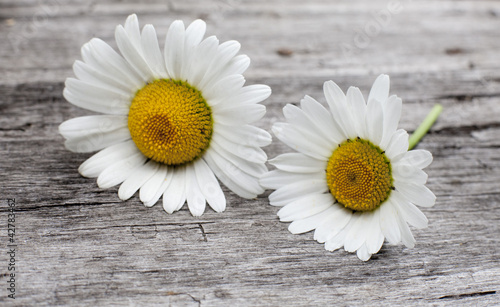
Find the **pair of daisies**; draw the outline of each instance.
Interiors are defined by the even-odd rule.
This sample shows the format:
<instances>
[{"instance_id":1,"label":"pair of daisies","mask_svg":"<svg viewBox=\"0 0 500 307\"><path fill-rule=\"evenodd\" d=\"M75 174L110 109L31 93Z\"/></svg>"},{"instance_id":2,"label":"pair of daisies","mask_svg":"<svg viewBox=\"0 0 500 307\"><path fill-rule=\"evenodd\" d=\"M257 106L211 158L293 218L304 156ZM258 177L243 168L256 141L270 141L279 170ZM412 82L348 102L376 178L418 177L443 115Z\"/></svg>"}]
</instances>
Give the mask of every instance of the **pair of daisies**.
<instances>
[{"instance_id":1,"label":"pair of daisies","mask_svg":"<svg viewBox=\"0 0 500 307\"><path fill-rule=\"evenodd\" d=\"M265 116L266 108L260 103L270 96L272 90L266 85L246 85L242 73L249 67L250 59L245 55L238 55L240 44L235 41L220 43L216 36L205 37L206 23L197 19L186 28L181 20L173 22L169 28L162 54L154 27L146 24L141 31L136 15L130 15L124 25L116 26L115 37L120 54L102 40L94 38L82 47L82 61L76 61L73 67L76 78L67 78L63 95L69 102L79 107L102 114L75 118L60 124L59 131L66 138L65 147L74 152L97 152L80 166L79 173L86 177L97 177L98 187L107 188L121 184L117 194L125 201L139 191L140 200L148 207L157 203L161 197L165 211L172 214L186 203L192 215L201 216L207 204L218 213L226 209L226 199L219 182L242 198L255 198L267 188L276 190L269 197L271 205L283 207L277 212L281 221L292 222L288 228L293 234L315 230L313 237L331 251L344 247L345 251L356 252L360 260L366 260L379 251L385 239L390 243L413 247L415 242L408 225L420 228L427 227L427 219L415 205L429 207L434 205L435 196L425 185L428 175L422 170L432 162L432 155L426 150L409 150L408 132L397 128L403 102L396 96L389 96L389 77L383 74L377 78L366 101L358 88L350 87L346 94L332 81L324 82L324 91L329 109L307 95L298 106L288 104L282 109L287 122L273 124L274 135L296 152L282 154L268 161L276 168L269 172L266 166L267 156L261 148L272 143L271 134L251 124Z\"/></svg>"}]
</instances>

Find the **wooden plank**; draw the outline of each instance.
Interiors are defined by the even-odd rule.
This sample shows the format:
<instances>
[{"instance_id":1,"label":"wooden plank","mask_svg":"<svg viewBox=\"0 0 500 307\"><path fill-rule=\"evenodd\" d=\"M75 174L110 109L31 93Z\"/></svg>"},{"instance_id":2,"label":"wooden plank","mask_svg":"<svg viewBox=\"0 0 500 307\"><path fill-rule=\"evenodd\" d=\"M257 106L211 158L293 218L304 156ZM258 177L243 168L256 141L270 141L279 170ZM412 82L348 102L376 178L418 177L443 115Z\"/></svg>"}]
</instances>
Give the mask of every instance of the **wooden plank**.
<instances>
[{"instance_id":1,"label":"wooden plank","mask_svg":"<svg viewBox=\"0 0 500 307\"><path fill-rule=\"evenodd\" d=\"M402 7L365 45L356 46L356 36L386 10L391 1L251 1L227 0L193 1L107 1L95 2L56 0L46 2L9 0L0 3L0 35L4 42L0 48L0 224L0 261L1 305L31 306L164 305L184 306L257 305L352 305L371 304L496 305L500 300L500 195L499 191L500 171L500 113L499 2L490 1L399 1ZM114 25L122 23L130 12L138 12L141 24L154 23L162 43L171 20L205 18L209 34L216 34L221 40L236 39L242 43L242 51L253 59L246 76L248 84L263 83L272 86L273 94L265 103L269 111L259 125L269 131L272 123L283 120L281 109L287 103L297 103L306 93L323 102L322 82L332 79L344 89L353 84L366 93L378 73L391 74L391 91L404 99L401 127L412 132L435 102L444 105L443 115L418 147L432 151L435 160L428 169L430 189L438 196L435 207L423 210L430 222L428 230L412 230L418 242L414 249L387 245L366 264L345 251L328 252L312 238L312 233L292 235L276 216L277 208L268 205L267 192L253 200L243 200L224 188L229 208L220 215L210 209L200 218L192 217L186 208L170 216L159 206L145 209L136 196L123 203L117 198L117 187L101 191L93 180L81 177L76 169L89 155L66 152L56 127L66 119L89 113L67 103L62 96L64 79L72 75L71 66L82 44L95 36L113 44ZM7 218L9 197L16 200L17 275L16 300L7 298ZM270 158L289 150L277 141L265 148ZM355 46L349 57L342 48L347 45Z\"/></svg>"}]
</instances>

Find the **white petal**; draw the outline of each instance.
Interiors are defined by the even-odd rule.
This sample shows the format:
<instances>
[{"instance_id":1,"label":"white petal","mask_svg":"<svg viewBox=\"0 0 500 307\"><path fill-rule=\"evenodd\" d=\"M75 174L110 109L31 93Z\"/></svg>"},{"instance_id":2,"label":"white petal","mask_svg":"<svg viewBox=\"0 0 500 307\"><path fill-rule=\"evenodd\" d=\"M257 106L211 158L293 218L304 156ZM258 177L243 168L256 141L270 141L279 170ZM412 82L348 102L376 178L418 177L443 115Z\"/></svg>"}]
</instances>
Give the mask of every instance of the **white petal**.
<instances>
[{"instance_id":1,"label":"white petal","mask_svg":"<svg viewBox=\"0 0 500 307\"><path fill-rule=\"evenodd\" d=\"M106 88L108 88L115 92L125 95L129 95L133 93L133 89L129 88L131 86L119 78L117 78L98 70L94 68L88 64L78 60L73 63L73 70L77 78L89 84Z\"/></svg>"},{"instance_id":2,"label":"white petal","mask_svg":"<svg viewBox=\"0 0 500 307\"><path fill-rule=\"evenodd\" d=\"M350 229L352 224L350 223L349 223L342 229L330 237L325 243L325 249L329 251L333 251L338 249L345 245L345 239Z\"/></svg>"},{"instance_id":3,"label":"white petal","mask_svg":"<svg viewBox=\"0 0 500 307\"><path fill-rule=\"evenodd\" d=\"M331 112L335 109L337 104L342 105L346 105L346 97L344 93L336 83L332 81L328 81L324 83L323 88L325 96L326 99L327 97L327 102L330 108L330 112Z\"/></svg>"},{"instance_id":4,"label":"white petal","mask_svg":"<svg viewBox=\"0 0 500 307\"><path fill-rule=\"evenodd\" d=\"M320 243L324 243L334 237L342 231L349 223L353 215L352 211L347 209L343 207L338 204L333 204L332 207L336 210L332 212L333 214L329 215L325 222L318 226L315 231L314 235L314 239ZM343 247L343 240L341 245Z\"/></svg>"},{"instance_id":5,"label":"white petal","mask_svg":"<svg viewBox=\"0 0 500 307\"><path fill-rule=\"evenodd\" d=\"M128 114L131 99L121 94L111 92L111 91L96 87L79 80L71 78L68 78L65 83L65 87L63 91L64 97L71 103L77 106L88 110L107 114L124 115Z\"/></svg>"},{"instance_id":6,"label":"white petal","mask_svg":"<svg viewBox=\"0 0 500 307\"><path fill-rule=\"evenodd\" d=\"M319 160L308 156L301 153L286 153L278 156L274 158L269 160L269 163L273 165L277 168L281 170L289 172L302 173L313 173L324 172L326 168L327 164L327 160Z\"/></svg>"},{"instance_id":7,"label":"white petal","mask_svg":"<svg viewBox=\"0 0 500 307\"><path fill-rule=\"evenodd\" d=\"M173 175L171 179L170 183L167 187L163 195L163 208L167 213L171 214L175 211L180 209L186 201L186 182L188 179L186 176L186 167L178 167L173 169Z\"/></svg>"},{"instance_id":8,"label":"white petal","mask_svg":"<svg viewBox=\"0 0 500 307\"><path fill-rule=\"evenodd\" d=\"M187 46L191 47L197 45L201 42L206 31L206 23L202 20L198 19L194 21L186 28L186 42Z\"/></svg>"},{"instance_id":9,"label":"white petal","mask_svg":"<svg viewBox=\"0 0 500 307\"><path fill-rule=\"evenodd\" d=\"M221 72L222 75L241 74L245 72L249 66L250 64L250 58L246 55L238 55L232 59L231 60L226 66L223 72Z\"/></svg>"},{"instance_id":10,"label":"white petal","mask_svg":"<svg viewBox=\"0 0 500 307\"><path fill-rule=\"evenodd\" d=\"M372 254L370 253L366 244L365 242L357 251L357 256L360 260L364 261L368 261L371 257Z\"/></svg>"},{"instance_id":11,"label":"white petal","mask_svg":"<svg viewBox=\"0 0 500 307\"><path fill-rule=\"evenodd\" d=\"M120 70L122 67L118 68L113 65L118 65L113 61L109 62L99 54L97 52L90 42L88 42L82 46L81 53L84 65L79 64L73 66L75 74L78 78L87 82L97 85L101 84L112 85L116 85L116 87L122 89L123 91L132 93L141 87L142 83L126 75ZM96 79L99 80L103 80L103 83L92 81ZM122 57L120 61L124 61ZM130 70L130 67L125 68ZM75 69L77 66L79 70ZM74 63L77 64L78 60ZM122 62L120 65L124 65Z\"/></svg>"},{"instance_id":12,"label":"white petal","mask_svg":"<svg viewBox=\"0 0 500 307\"><path fill-rule=\"evenodd\" d=\"M88 83L84 81L72 78L67 78L65 82L65 88L72 93L76 95L80 95L97 100L97 102L101 102L104 104L110 105L113 100L128 101L129 106L132 97L133 97L131 93L125 93L120 90L116 90L112 87L110 87L103 83L99 85Z\"/></svg>"},{"instance_id":13,"label":"white petal","mask_svg":"<svg viewBox=\"0 0 500 307\"><path fill-rule=\"evenodd\" d=\"M241 46L239 42L235 41L227 41L218 46L217 51L212 61L208 67L206 73L198 86L203 91L204 88L208 86L212 83L218 80L218 76L224 67L238 52Z\"/></svg>"},{"instance_id":14,"label":"white petal","mask_svg":"<svg viewBox=\"0 0 500 307\"><path fill-rule=\"evenodd\" d=\"M361 138L365 138L369 137L370 130L372 127L368 125L370 123L369 118L375 115L375 114L370 113L374 110L367 109L367 105L361 92L358 87L350 87L347 92L346 99L347 97L347 105L350 107L355 128L357 136ZM364 121L366 117L366 122Z\"/></svg>"},{"instance_id":15,"label":"white petal","mask_svg":"<svg viewBox=\"0 0 500 307\"><path fill-rule=\"evenodd\" d=\"M325 209L325 210L304 219L295 220L289 225L288 229L291 233L296 234L304 233L315 229L326 221L330 215L335 214L336 210L333 205Z\"/></svg>"},{"instance_id":16,"label":"white petal","mask_svg":"<svg viewBox=\"0 0 500 307\"><path fill-rule=\"evenodd\" d=\"M333 198L330 193L326 194L316 194L308 195L289 204L279 210L277 214L279 216L280 220L284 222L289 221L293 221L299 219L303 219L322 211L326 209L333 204Z\"/></svg>"},{"instance_id":17,"label":"white petal","mask_svg":"<svg viewBox=\"0 0 500 307\"><path fill-rule=\"evenodd\" d=\"M236 93L228 92L225 89L222 93L225 95L214 97L214 99L210 101L210 105L212 106L219 105L214 109L222 109L233 106L249 104L255 104L260 102L266 99L270 96L271 92L271 88L266 85L256 84L238 88Z\"/></svg>"},{"instance_id":18,"label":"white petal","mask_svg":"<svg viewBox=\"0 0 500 307\"><path fill-rule=\"evenodd\" d=\"M123 107L118 108L107 105L100 102L96 102L94 99L69 91L66 87L63 91L63 95L66 100L72 104L81 108L92 111L100 113L108 114L121 115L128 115L128 107ZM125 101L118 101L120 105L125 105Z\"/></svg>"},{"instance_id":19,"label":"white petal","mask_svg":"<svg viewBox=\"0 0 500 307\"><path fill-rule=\"evenodd\" d=\"M89 43L89 55L82 47L82 56L84 57L84 61L99 64L93 68L99 67L99 71L104 70L118 78L129 81L132 89L140 89L144 84L143 80L140 77L120 55L107 44L103 41L97 38L93 38ZM135 93L135 90L131 91Z\"/></svg>"},{"instance_id":20,"label":"white petal","mask_svg":"<svg viewBox=\"0 0 500 307\"><path fill-rule=\"evenodd\" d=\"M334 148L334 143L329 144L326 140L315 137L312 134L305 131L301 131L299 128L286 123L277 123L273 125L272 129L275 136L288 146L293 149L318 160L328 160L332 153Z\"/></svg>"},{"instance_id":21,"label":"white petal","mask_svg":"<svg viewBox=\"0 0 500 307\"><path fill-rule=\"evenodd\" d=\"M345 138L356 138L357 136L356 130L354 124L354 120L352 117L351 112L347 104L346 97L340 88L332 81L328 81L324 83L323 89L325 97L329 105L331 114L338 126L344 134Z\"/></svg>"},{"instance_id":22,"label":"white petal","mask_svg":"<svg viewBox=\"0 0 500 307\"><path fill-rule=\"evenodd\" d=\"M388 145L391 138L393 134L397 131L397 127L399 123L401 115L402 105L402 100L394 95L389 97L385 105L384 109L384 113L383 118L384 116L383 131L383 136L379 147L385 150Z\"/></svg>"},{"instance_id":23,"label":"white petal","mask_svg":"<svg viewBox=\"0 0 500 307\"><path fill-rule=\"evenodd\" d=\"M169 170L167 173L167 167L163 165L158 173L163 174L163 178L159 187L154 193L154 195L149 199L143 202L146 207L151 207L156 204L162 195L164 196L164 192L165 192L172 181L173 175L173 170ZM153 177L145 184L147 185L154 177Z\"/></svg>"},{"instance_id":24,"label":"white petal","mask_svg":"<svg viewBox=\"0 0 500 307\"><path fill-rule=\"evenodd\" d=\"M425 168L426 167L431 163L433 159L432 155L429 151L425 150L417 149L418 150L413 150L409 151L403 156L401 158L400 162L405 162L410 164L421 169Z\"/></svg>"},{"instance_id":25,"label":"white petal","mask_svg":"<svg viewBox=\"0 0 500 307\"><path fill-rule=\"evenodd\" d=\"M161 52L158 41L156 32L153 26L148 24L144 27L142 31L141 42L144 59L145 59L149 67L152 71L155 79L169 79L170 77L167 72L165 65L165 61Z\"/></svg>"},{"instance_id":26,"label":"white petal","mask_svg":"<svg viewBox=\"0 0 500 307\"><path fill-rule=\"evenodd\" d=\"M395 211L395 207L392 201L389 199L381 205L380 209L380 227L383 234L387 239L389 243L394 244L398 244L401 240L401 233L399 228L397 212Z\"/></svg>"},{"instance_id":27,"label":"white petal","mask_svg":"<svg viewBox=\"0 0 500 307\"><path fill-rule=\"evenodd\" d=\"M94 115L92 116L86 116L70 119L62 123L59 127L59 133L64 137L68 139L71 138L77 138L85 136L90 134L101 133L105 133L113 131L120 128L127 127L127 116L103 115Z\"/></svg>"},{"instance_id":28,"label":"white petal","mask_svg":"<svg viewBox=\"0 0 500 307\"><path fill-rule=\"evenodd\" d=\"M286 126L295 127L298 134L309 139L315 143L330 149L337 147L338 143L331 137L329 129L332 127L318 127L318 123L311 118L301 109L296 106L288 104L283 108L283 113L287 121ZM334 123L331 117L326 110L326 116L330 118L330 123ZM276 125L281 125L281 123L277 123Z\"/></svg>"},{"instance_id":29,"label":"white petal","mask_svg":"<svg viewBox=\"0 0 500 307\"><path fill-rule=\"evenodd\" d=\"M271 144L272 140L271 136L268 132L264 130L251 125L225 126L214 123L213 129L216 133L225 138L229 141L242 144L242 145L263 147Z\"/></svg>"},{"instance_id":30,"label":"white petal","mask_svg":"<svg viewBox=\"0 0 500 307\"><path fill-rule=\"evenodd\" d=\"M181 69L183 60L185 33L184 25L182 21L176 20L171 24L167 33L165 44L164 54L166 65L167 71L170 77L174 79L179 79L181 76Z\"/></svg>"},{"instance_id":31,"label":"white petal","mask_svg":"<svg viewBox=\"0 0 500 307\"><path fill-rule=\"evenodd\" d=\"M154 161L151 160L142 166L136 168L131 174L121 185L118 191L118 195L120 199L124 200L128 199L145 184L147 180L151 178L157 171L160 165Z\"/></svg>"},{"instance_id":32,"label":"white petal","mask_svg":"<svg viewBox=\"0 0 500 307\"><path fill-rule=\"evenodd\" d=\"M223 182L226 187L241 197L249 199L254 198L258 195L264 192L264 190L258 182L258 178L245 173L235 165L220 156L219 154L209 149L204 156L204 159L215 174L218 179Z\"/></svg>"},{"instance_id":33,"label":"white petal","mask_svg":"<svg viewBox=\"0 0 500 307\"><path fill-rule=\"evenodd\" d=\"M354 252L362 246L365 242L368 234L367 228L373 216L372 212L357 212L354 213L350 223L352 223L351 228L347 234L344 244L344 249L349 252Z\"/></svg>"},{"instance_id":34,"label":"white petal","mask_svg":"<svg viewBox=\"0 0 500 307\"><path fill-rule=\"evenodd\" d=\"M371 246L367 245L368 249L369 252L373 251L373 254L378 253L383 245L385 240L385 238L382 232L379 227L378 234L378 238L373 240L372 250L370 250L370 247Z\"/></svg>"},{"instance_id":35,"label":"white petal","mask_svg":"<svg viewBox=\"0 0 500 307\"><path fill-rule=\"evenodd\" d=\"M259 120L265 115L266 111L266 106L259 104L253 104L249 105L239 105L226 108L219 110L213 110L214 123L215 122L225 125L238 125L247 124L255 122Z\"/></svg>"},{"instance_id":36,"label":"white petal","mask_svg":"<svg viewBox=\"0 0 500 307\"><path fill-rule=\"evenodd\" d=\"M204 160L200 159L194 163L194 169L197 181L200 188L201 188L201 192L208 203L216 212L223 212L226 207L226 199L224 194L214 174Z\"/></svg>"},{"instance_id":37,"label":"white petal","mask_svg":"<svg viewBox=\"0 0 500 307\"><path fill-rule=\"evenodd\" d=\"M216 134L212 136L212 142L215 143L223 149L237 157L241 157L241 158L250 162L257 163L265 163L267 160L267 156L265 152L259 147L255 146L246 146L238 143L234 143L223 138Z\"/></svg>"},{"instance_id":38,"label":"white petal","mask_svg":"<svg viewBox=\"0 0 500 307\"><path fill-rule=\"evenodd\" d=\"M160 194L159 192L160 188L165 180L169 172L168 167L164 165L160 165L158 169L151 178L150 178L141 186L139 195L140 199L143 203L150 203L154 198L158 194L158 198L156 199L155 204L163 192L166 190L162 190Z\"/></svg>"},{"instance_id":39,"label":"white petal","mask_svg":"<svg viewBox=\"0 0 500 307\"><path fill-rule=\"evenodd\" d=\"M398 219L397 219L401 233L401 240L403 244L409 248L413 248L416 242L406 222L401 215L398 214Z\"/></svg>"},{"instance_id":40,"label":"white petal","mask_svg":"<svg viewBox=\"0 0 500 307\"><path fill-rule=\"evenodd\" d=\"M212 142L210 148L222 157L228 161L232 164L237 166L241 170L247 174L254 177L258 177L262 176L266 171L267 173L267 168L263 162L256 163L246 160L244 155L238 156L228 151L224 148L219 145L215 142Z\"/></svg>"},{"instance_id":41,"label":"white petal","mask_svg":"<svg viewBox=\"0 0 500 307\"><path fill-rule=\"evenodd\" d=\"M330 113L321 104L311 97L306 95L301 101L301 107L303 112L312 123L316 126L316 130L321 133L331 141L334 143L338 144L344 141L344 137L333 120Z\"/></svg>"},{"instance_id":42,"label":"white petal","mask_svg":"<svg viewBox=\"0 0 500 307\"><path fill-rule=\"evenodd\" d=\"M383 132L383 127L384 121L382 105L378 100L370 100L367 107L366 126L367 134L369 138L372 143L378 146L382 140Z\"/></svg>"},{"instance_id":43,"label":"white petal","mask_svg":"<svg viewBox=\"0 0 500 307\"><path fill-rule=\"evenodd\" d=\"M216 82L211 85L204 88L203 93L203 97L208 101L212 100L223 93L230 97L234 97L243 86L245 82L245 80L243 76L239 74L232 75L226 76L220 79ZM210 104L214 110L222 110L219 106L212 103Z\"/></svg>"},{"instance_id":44,"label":"white petal","mask_svg":"<svg viewBox=\"0 0 500 307\"><path fill-rule=\"evenodd\" d=\"M215 36L210 36L202 41L199 45L194 48L190 69L189 77L187 81L193 86L199 89L201 89L199 85L201 81L207 72L208 67L217 53L219 42Z\"/></svg>"},{"instance_id":45,"label":"white petal","mask_svg":"<svg viewBox=\"0 0 500 307\"><path fill-rule=\"evenodd\" d=\"M132 42L124 28L120 25L117 25L115 32L115 38L118 47L120 51L123 56L127 61L134 69L140 77L143 82L149 82L153 80L153 73L150 69L143 56L142 55L142 48L140 44L135 44Z\"/></svg>"},{"instance_id":46,"label":"white petal","mask_svg":"<svg viewBox=\"0 0 500 307\"><path fill-rule=\"evenodd\" d=\"M373 210L373 216L371 219L370 231L368 232L366 240L365 245L369 254L374 254L378 252L382 246L384 241L384 237L381 230L380 223L380 210Z\"/></svg>"},{"instance_id":47,"label":"white petal","mask_svg":"<svg viewBox=\"0 0 500 307\"><path fill-rule=\"evenodd\" d=\"M99 187L105 189L116 185L121 183L133 174L134 170L144 164L147 159L142 153L138 153L128 157L127 158L112 164L103 170L99 175L97 179L97 183Z\"/></svg>"},{"instance_id":48,"label":"white petal","mask_svg":"<svg viewBox=\"0 0 500 307\"><path fill-rule=\"evenodd\" d=\"M119 161L123 160L130 156L139 154L140 152L137 148L134 142L132 140L113 145L107 148L102 150L88 159L83 163L79 166L79 171L82 176L93 178L94 177L98 177L101 172L107 167L113 163Z\"/></svg>"},{"instance_id":49,"label":"white petal","mask_svg":"<svg viewBox=\"0 0 500 307\"><path fill-rule=\"evenodd\" d=\"M408 151L409 144L408 140L409 138L408 134L405 130L401 129L400 129L396 131L396 132L392 137L385 151L386 156L391 160L399 155L404 153Z\"/></svg>"},{"instance_id":50,"label":"white petal","mask_svg":"<svg viewBox=\"0 0 500 307\"><path fill-rule=\"evenodd\" d=\"M311 174L309 173L295 173L287 172L279 170L274 170L263 174L260 178L260 183L264 188L271 189L277 189L281 187L298 181L307 180L318 180L326 177L324 173Z\"/></svg>"},{"instance_id":51,"label":"white petal","mask_svg":"<svg viewBox=\"0 0 500 307\"><path fill-rule=\"evenodd\" d=\"M427 228L428 224L428 220L426 217L416 206L411 203L407 201L403 201L398 203L401 215L406 222L415 227L419 229Z\"/></svg>"},{"instance_id":52,"label":"white petal","mask_svg":"<svg viewBox=\"0 0 500 307\"><path fill-rule=\"evenodd\" d=\"M268 98L271 95L272 91L270 87L266 85L260 84L255 84L242 87L239 92L234 99L236 103L247 104L253 104L261 102Z\"/></svg>"},{"instance_id":53,"label":"white petal","mask_svg":"<svg viewBox=\"0 0 500 307\"><path fill-rule=\"evenodd\" d=\"M70 151L83 153L84 152L91 152L99 150L131 139L130 130L129 132L128 127L124 127L108 132L103 132L97 131L91 132L85 135L68 139L65 143L65 147Z\"/></svg>"},{"instance_id":54,"label":"white petal","mask_svg":"<svg viewBox=\"0 0 500 307\"><path fill-rule=\"evenodd\" d=\"M187 165L186 168L186 192L188 207L190 211L193 216L201 216L205 210L206 205L206 201L197 180L195 171L193 165Z\"/></svg>"},{"instance_id":55,"label":"white petal","mask_svg":"<svg viewBox=\"0 0 500 307\"><path fill-rule=\"evenodd\" d=\"M191 71L191 65L193 65L192 58L196 51L196 47L202 40L206 30L206 25L204 21L198 19L192 22L186 29L185 34L183 63L182 64L179 78L182 80L187 80Z\"/></svg>"},{"instance_id":56,"label":"white petal","mask_svg":"<svg viewBox=\"0 0 500 307\"><path fill-rule=\"evenodd\" d=\"M310 179L302 181L295 182L288 185L282 187L276 190L269 195L269 200L271 205L276 206L283 206L301 198L305 195L312 194L317 194L324 193L328 191L328 186L326 182L326 178L322 178L320 179Z\"/></svg>"},{"instance_id":57,"label":"white petal","mask_svg":"<svg viewBox=\"0 0 500 307\"><path fill-rule=\"evenodd\" d=\"M426 173L419 168L413 166L407 163L402 162L400 161L392 164L392 174L393 178L396 182L399 181L418 184L425 184L427 180L428 176Z\"/></svg>"},{"instance_id":58,"label":"white petal","mask_svg":"<svg viewBox=\"0 0 500 307\"><path fill-rule=\"evenodd\" d=\"M389 94L390 84L390 80L388 75L382 74L377 77L377 78L372 86L371 90L370 91L368 101L373 100L377 100L381 102L385 102L387 99Z\"/></svg>"},{"instance_id":59,"label":"white petal","mask_svg":"<svg viewBox=\"0 0 500 307\"><path fill-rule=\"evenodd\" d=\"M425 186L421 184L417 184L404 182L400 181L395 181L394 183L396 190L400 192L406 199L415 204L422 207L431 207L435 204L436 196Z\"/></svg>"},{"instance_id":60,"label":"white petal","mask_svg":"<svg viewBox=\"0 0 500 307\"><path fill-rule=\"evenodd\" d=\"M136 14L132 14L128 16L124 25L124 28L131 41L135 46L139 46L140 44L140 31L138 19Z\"/></svg>"},{"instance_id":61,"label":"white petal","mask_svg":"<svg viewBox=\"0 0 500 307\"><path fill-rule=\"evenodd\" d=\"M291 104L287 104L283 109L283 114L288 124L300 127L301 130L307 130L311 133L321 133L321 129L317 127L315 122L308 117L302 109L297 106ZM325 134L320 134L326 139L329 137ZM333 122L333 121L327 112L327 116L330 117L330 121Z\"/></svg>"}]
</instances>

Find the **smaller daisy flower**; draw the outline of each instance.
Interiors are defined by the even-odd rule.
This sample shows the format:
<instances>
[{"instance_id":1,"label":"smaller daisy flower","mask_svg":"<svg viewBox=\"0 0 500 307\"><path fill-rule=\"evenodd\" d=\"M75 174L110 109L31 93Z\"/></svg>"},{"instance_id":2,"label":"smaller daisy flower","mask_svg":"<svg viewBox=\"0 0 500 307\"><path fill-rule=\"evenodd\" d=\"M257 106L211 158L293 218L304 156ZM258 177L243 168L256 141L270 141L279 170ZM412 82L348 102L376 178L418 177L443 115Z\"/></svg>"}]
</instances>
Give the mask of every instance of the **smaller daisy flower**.
<instances>
[{"instance_id":1,"label":"smaller daisy flower","mask_svg":"<svg viewBox=\"0 0 500 307\"><path fill-rule=\"evenodd\" d=\"M226 200L217 178L238 196L252 199L264 191L257 179L268 170L265 165L267 157L261 147L271 144L271 135L251 124L264 116L266 109L260 102L268 97L272 91L265 85L244 86L245 80L242 74L249 66L251 60L245 55L238 55L240 44L234 40L220 44L215 35L204 39L206 24L201 20L195 20L186 29L182 21L173 21L167 33L164 51L161 52L154 27L146 24L141 31L136 15L130 15L124 25L116 26L115 37L120 54L100 39L94 38L82 47L82 61L76 61L73 67L76 78L67 78L63 95L69 102L82 108L103 114L71 119L61 124L58 131L66 138L65 147L74 152L99 152L80 165L79 172L85 177L97 177L98 187L107 188L121 184L117 194L125 201L139 191L140 200L147 206L153 206L163 195L163 207L168 214L178 210L186 203L193 216L203 215L207 202L217 213L226 210Z\"/></svg>"},{"instance_id":2,"label":"smaller daisy flower","mask_svg":"<svg viewBox=\"0 0 500 307\"><path fill-rule=\"evenodd\" d=\"M385 239L392 244L402 243L410 248L414 246L415 241L408 224L418 228L427 228L428 220L416 206L431 207L435 202L435 196L425 185L428 175L422 170L432 162L432 154L425 150L409 150L409 140L407 132L397 128L401 116L402 100L394 95L389 97L389 77L381 74L371 88L367 103L358 88L350 87L346 94L332 81L324 82L324 92L329 108L324 108L319 102L308 96L301 100L300 108L290 104L284 107L283 112L287 122L274 124L273 132L281 141L298 152L282 154L269 161L276 169L265 174L260 181L264 187L277 190L269 195L270 205L283 207L277 212L281 221L290 222L289 231L295 234L304 233L315 229L314 239L325 244L326 250L333 251L342 247L349 252L356 252L359 259L366 261L379 251Z\"/></svg>"}]
</instances>

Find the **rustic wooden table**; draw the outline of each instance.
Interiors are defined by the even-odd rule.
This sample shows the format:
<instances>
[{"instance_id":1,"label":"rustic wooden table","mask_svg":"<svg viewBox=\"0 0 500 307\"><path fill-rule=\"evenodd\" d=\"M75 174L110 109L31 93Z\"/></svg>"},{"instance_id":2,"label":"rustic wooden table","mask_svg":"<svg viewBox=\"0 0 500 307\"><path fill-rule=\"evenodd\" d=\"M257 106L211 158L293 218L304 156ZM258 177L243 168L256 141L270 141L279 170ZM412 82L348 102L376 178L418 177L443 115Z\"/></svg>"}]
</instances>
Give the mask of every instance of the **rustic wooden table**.
<instances>
[{"instance_id":1,"label":"rustic wooden table","mask_svg":"<svg viewBox=\"0 0 500 307\"><path fill-rule=\"evenodd\" d=\"M119 0L97 1L69 0L1 0L0 5L0 229L0 306L99 306L112 305L165 306L354 305L499 305L500 299L500 1L475 1L348 0L332 1L154 0L147 1ZM215 34L223 41L236 38L253 61L246 75L247 84L262 83L272 86L273 94L265 103L269 113L259 125L269 130L272 123L283 119L281 109L287 103L296 103L307 93L323 102L322 83L332 79L344 89L355 84L366 94L378 73L391 75L391 92L403 98L402 128L412 132L435 103L444 105L444 113L418 147L432 151L435 160L428 169L428 186L438 196L435 207L423 210L429 219L429 229L413 231L418 243L414 249L387 245L367 263L342 250L330 253L309 234L293 235L287 231L288 224L277 221L276 208L269 205L267 193L254 200L243 200L227 190L228 209L220 215L209 209L201 218L193 217L186 208L170 216L159 206L145 208L136 196L124 203L117 198L117 188L99 190L94 179L81 178L76 169L90 155L67 152L57 128L66 119L89 113L67 103L62 95L64 79L73 75L71 66L80 56L80 47L93 37L100 37L114 46L114 27L135 11L142 25L153 23L163 43L167 27L175 18L189 22L199 17L207 21L209 34ZM15 247L9 246L8 212L15 199ZM277 141L265 148L270 158L288 150ZM10 276L13 257L15 268L15 300L8 297Z\"/></svg>"}]
</instances>

